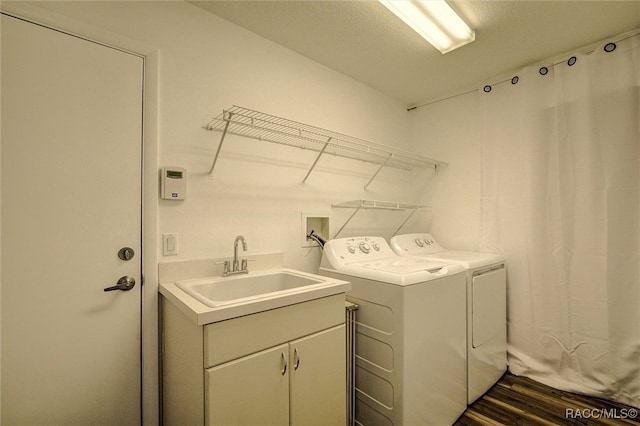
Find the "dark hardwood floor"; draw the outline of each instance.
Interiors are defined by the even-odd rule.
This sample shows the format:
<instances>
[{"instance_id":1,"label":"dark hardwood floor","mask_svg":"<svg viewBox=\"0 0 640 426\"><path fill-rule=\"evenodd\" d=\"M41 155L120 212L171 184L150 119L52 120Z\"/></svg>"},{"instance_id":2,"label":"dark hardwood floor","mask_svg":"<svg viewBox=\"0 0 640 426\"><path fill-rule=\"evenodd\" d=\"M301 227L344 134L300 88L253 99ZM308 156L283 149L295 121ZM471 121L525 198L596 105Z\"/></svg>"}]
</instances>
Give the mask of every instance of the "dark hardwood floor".
<instances>
[{"instance_id":1,"label":"dark hardwood floor","mask_svg":"<svg viewBox=\"0 0 640 426\"><path fill-rule=\"evenodd\" d=\"M635 425L640 426L639 409L621 404L596 398L592 398L555 389L539 383L524 377L519 377L508 373L484 395L472 404L458 420L454 426L543 425L547 426L568 425L606 425L610 426L625 425Z\"/></svg>"}]
</instances>

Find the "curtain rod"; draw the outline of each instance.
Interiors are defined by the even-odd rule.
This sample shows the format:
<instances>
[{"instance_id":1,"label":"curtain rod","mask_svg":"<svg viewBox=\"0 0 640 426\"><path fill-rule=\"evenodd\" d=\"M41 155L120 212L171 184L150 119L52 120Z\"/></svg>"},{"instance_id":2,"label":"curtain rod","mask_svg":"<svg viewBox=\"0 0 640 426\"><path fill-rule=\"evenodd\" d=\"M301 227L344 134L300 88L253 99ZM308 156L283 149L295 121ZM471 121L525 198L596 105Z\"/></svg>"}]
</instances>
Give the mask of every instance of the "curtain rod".
<instances>
[{"instance_id":1,"label":"curtain rod","mask_svg":"<svg viewBox=\"0 0 640 426\"><path fill-rule=\"evenodd\" d=\"M474 89L452 95L439 99L415 106L407 108L407 112L426 106L475 92L479 90L479 88ZM609 53L615 50L615 44L640 35L640 28L629 32L621 38L606 44L603 49ZM500 84L507 82L512 82L512 84L516 84L519 79L517 75L516 76L499 81L483 87L483 90L487 93L491 91L491 87ZM552 67L567 62L564 60L562 61L556 62L546 66L542 66L541 68ZM574 61L570 65L575 64L575 56L571 56L568 61ZM584 53L586 55L593 53L596 49L595 48ZM594 44L597 45L604 43L604 39ZM607 50L609 45L613 45L613 50ZM560 56L565 56L566 55L558 55ZM526 68L526 66L520 69Z\"/></svg>"},{"instance_id":2,"label":"curtain rod","mask_svg":"<svg viewBox=\"0 0 640 426\"><path fill-rule=\"evenodd\" d=\"M410 111L426 106L443 101L468 94L476 91L479 89L473 89L460 93L456 94L436 100L426 103L408 108L407 111Z\"/></svg>"}]
</instances>

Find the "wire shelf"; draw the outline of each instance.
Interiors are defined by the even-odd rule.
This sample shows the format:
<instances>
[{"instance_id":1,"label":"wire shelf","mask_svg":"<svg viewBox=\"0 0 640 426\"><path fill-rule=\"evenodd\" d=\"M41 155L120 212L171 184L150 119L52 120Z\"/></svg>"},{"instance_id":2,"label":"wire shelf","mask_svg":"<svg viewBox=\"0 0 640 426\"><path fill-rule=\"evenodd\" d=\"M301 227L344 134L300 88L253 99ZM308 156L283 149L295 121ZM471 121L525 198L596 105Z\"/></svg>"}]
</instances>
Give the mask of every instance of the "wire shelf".
<instances>
[{"instance_id":1,"label":"wire shelf","mask_svg":"<svg viewBox=\"0 0 640 426\"><path fill-rule=\"evenodd\" d=\"M230 134L317 152L318 156L305 177L305 182L322 155L328 154L375 164L380 166L374 175L364 188L369 185L383 167L389 167L405 170L411 170L419 168L432 168L436 171L447 163L396 148L367 141L335 132L238 106L233 106L214 118L204 127L208 130L217 131L223 133L209 174L212 175L226 134Z\"/></svg>"},{"instance_id":2,"label":"wire shelf","mask_svg":"<svg viewBox=\"0 0 640 426\"><path fill-rule=\"evenodd\" d=\"M350 208L355 209L343 225L338 229L333 238L336 238L354 217L360 210L376 209L380 210L409 211L411 212L400 225L393 234L395 236L415 213L417 211L431 211L431 207L424 205L401 203L385 201L369 200L360 199L341 203L332 204L332 207L337 208Z\"/></svg>"},{"instance_id":3,"label":"wire shelf","mask_svg":"<svg viewBox=\"0 0 640 426\"><path fill-rule=\"evenodd\" d=\"M332 204L332 207L337 208L350 208L369 209L392 210L431 210L430 206L414 204L391 202L387 201L367 200L356 200Z\"/></svg>"}]
</instances>

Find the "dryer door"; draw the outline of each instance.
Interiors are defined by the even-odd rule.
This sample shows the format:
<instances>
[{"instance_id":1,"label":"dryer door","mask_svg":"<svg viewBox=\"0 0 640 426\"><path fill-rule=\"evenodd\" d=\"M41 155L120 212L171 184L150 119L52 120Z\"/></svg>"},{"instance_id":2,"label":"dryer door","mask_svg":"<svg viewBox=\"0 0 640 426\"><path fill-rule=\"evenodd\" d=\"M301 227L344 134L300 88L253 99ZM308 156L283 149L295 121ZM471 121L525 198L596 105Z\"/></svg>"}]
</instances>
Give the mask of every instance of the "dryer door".
<instances>
[{"instance_id":1,"label":"dryer door","mask_svg":"<svg viewBox=\"0 0 640 426\"><path fill-rule=\"evenodd\" d=\"M472 280L472 344L474 348L478 347L489 340L498 335L504 336L506 332L506 271L504 267L503 268L474 276Z\"/></svg>"}]
</instances>

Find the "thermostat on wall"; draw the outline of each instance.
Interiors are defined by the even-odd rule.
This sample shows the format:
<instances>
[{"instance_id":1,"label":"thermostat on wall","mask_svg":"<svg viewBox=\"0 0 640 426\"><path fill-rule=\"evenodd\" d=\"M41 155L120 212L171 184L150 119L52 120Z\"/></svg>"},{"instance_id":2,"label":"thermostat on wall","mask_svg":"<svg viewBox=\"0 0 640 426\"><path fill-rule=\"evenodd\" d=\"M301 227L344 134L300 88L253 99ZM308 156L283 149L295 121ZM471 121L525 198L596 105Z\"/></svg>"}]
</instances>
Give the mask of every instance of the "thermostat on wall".
<instances>
[{"instance_id":1,"label":"thermostat on wall","mask_svg":"<svg viewBox=\"0 0 640 426\"><path fill-rule=\"evenodd\" d=\"M178 200L183 200L186 196L186 169L178 167L162 167L161 188L161 199Z\"/></svg>"}]
</instances>

